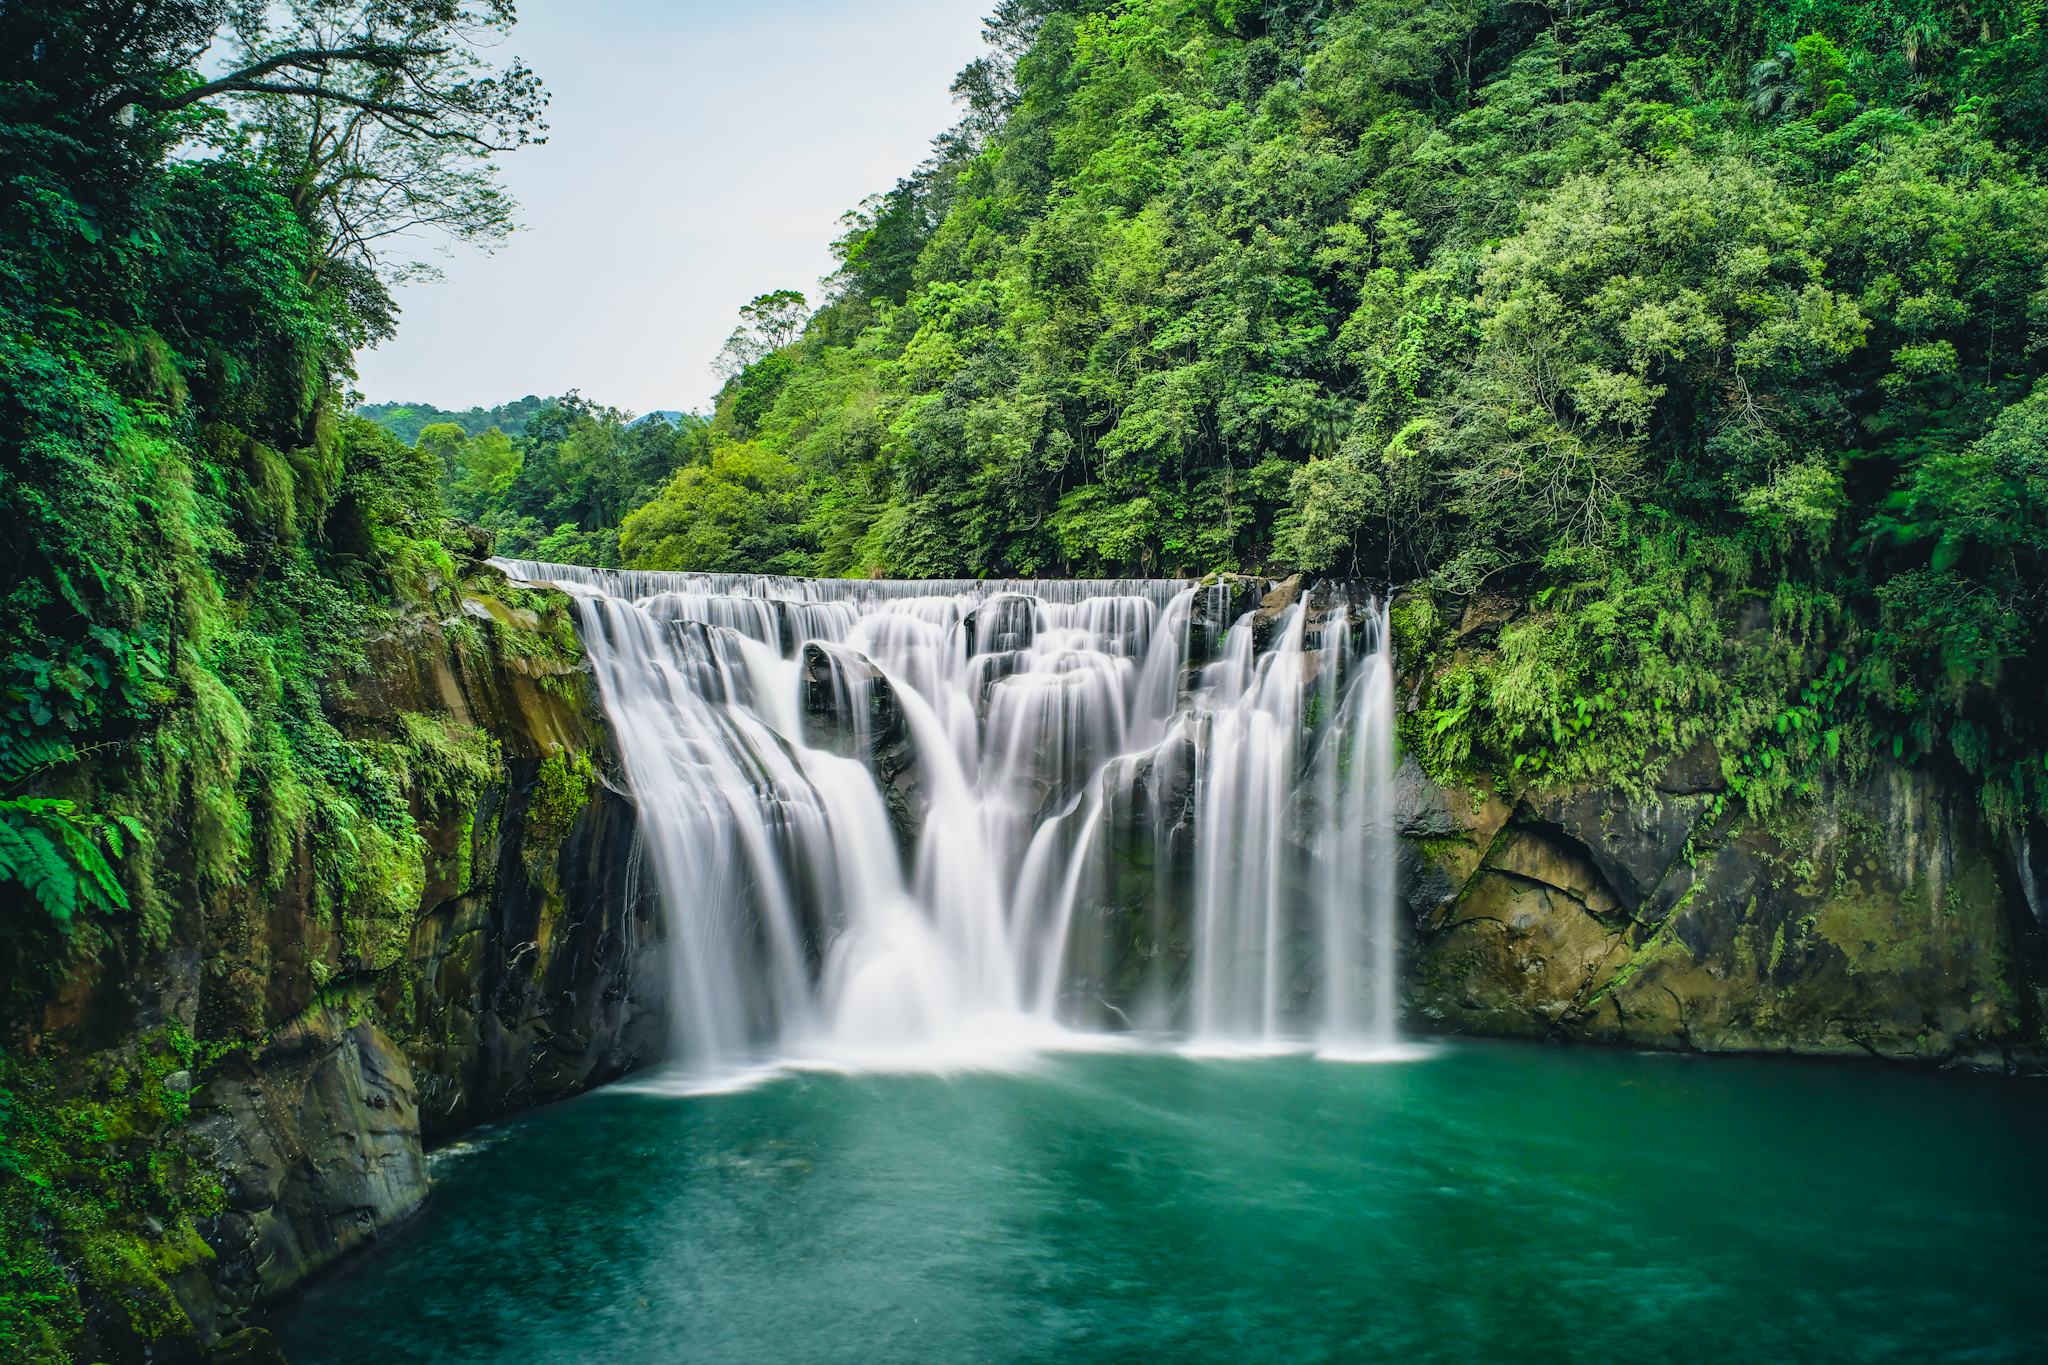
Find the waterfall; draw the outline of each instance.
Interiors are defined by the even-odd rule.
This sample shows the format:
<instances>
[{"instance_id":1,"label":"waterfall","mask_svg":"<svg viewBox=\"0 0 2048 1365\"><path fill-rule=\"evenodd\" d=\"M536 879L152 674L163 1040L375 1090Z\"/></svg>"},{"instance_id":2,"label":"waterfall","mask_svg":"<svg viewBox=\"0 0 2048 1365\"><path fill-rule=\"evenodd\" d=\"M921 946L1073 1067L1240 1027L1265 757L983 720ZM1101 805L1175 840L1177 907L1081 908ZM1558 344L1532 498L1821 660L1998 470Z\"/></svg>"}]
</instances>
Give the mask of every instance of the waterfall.
<instances>
[{"instance_id":1,"label":"waterfall","mask_svg":"<svg viewBox=\"0 0 2048 1365\"><path fill-rule=\"evenodd\" d=\"M1316 1048L1329 1057L1387 1056L1396 1043L1395 837L1390 810L1394 713L1385 603L1327 587L1266 597L1239 580L1205 585L1161 580L865 581L625 571L499 559L509 577L566 590L615 734L668 925L677 1049L689 1075L715 1079L768 1063L895 1067L957 1065L1120 1032L1178 1036L1192 1052Z\"/></svg>"}]
</instances>

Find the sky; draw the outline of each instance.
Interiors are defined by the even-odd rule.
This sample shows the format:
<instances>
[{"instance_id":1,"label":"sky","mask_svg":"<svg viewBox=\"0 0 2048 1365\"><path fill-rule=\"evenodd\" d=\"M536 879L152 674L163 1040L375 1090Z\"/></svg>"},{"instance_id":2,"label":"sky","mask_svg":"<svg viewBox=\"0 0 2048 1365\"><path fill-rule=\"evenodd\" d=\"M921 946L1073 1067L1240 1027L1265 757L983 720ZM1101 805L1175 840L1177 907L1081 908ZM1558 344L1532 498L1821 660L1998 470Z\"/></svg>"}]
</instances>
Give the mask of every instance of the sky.
<instances>
[{"instance_id":1,"label":"sky","mask_svg":"<svg viewBox=\"0 0 2048 1365\"><path fill-rule=\"evenodd\" d=\"M508 47L539 74L553 95L548 142L501 159L503 183L520 202L522 230L489 256L459 246L448 256L420 242L421 253L443 277L400 286L398 337L358 356L358 386L369 402L410 401L457 409L579 389L587 399L633 410L707 409L718 384L710 365L748 299L777 287L799 288L816 303L841 214L910 171L957 116L947 90L955 73L981 51L982 0L522 0Z\"/></svg>"}]
</instances>

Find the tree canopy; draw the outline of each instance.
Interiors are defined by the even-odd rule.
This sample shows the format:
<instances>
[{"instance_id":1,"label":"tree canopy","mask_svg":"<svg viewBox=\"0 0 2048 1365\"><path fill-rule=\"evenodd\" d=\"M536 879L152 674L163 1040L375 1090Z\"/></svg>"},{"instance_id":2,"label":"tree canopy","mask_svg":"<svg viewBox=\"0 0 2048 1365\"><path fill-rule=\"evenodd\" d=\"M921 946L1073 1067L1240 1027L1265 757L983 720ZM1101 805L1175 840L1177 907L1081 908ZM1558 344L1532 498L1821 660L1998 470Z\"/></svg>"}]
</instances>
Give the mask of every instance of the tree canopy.
<instances>
[{"instance_id":1,"label":"tree canopy","mask_svg":"<svg viewBox=\"0 0 2048 1365\"><path fill-rule=\"evenodd\" d=\"M2030 584L2043 513L2029 464L2048 332L2048 198L2040 174L2048 116L2048 42L2037 5L1767 0L1552 5L1452 0L1237 4L1213 0L1012 0L989 19L990 52L955 85L965 112L925 164L845 217L830 296L790 343L750 356L722 392L710 435L750 453L671 482L631 523L624 557L681 568L729 563L723 527L743 505L778 564L829 574L966 575L1305 569L1403 582L1412 643L1424 649L1478 596L1518 603L1494 653L1433 681L1411 742L1432 763L1529 775L1642 774L1653 752L1715 740L1743 796L1764 807L1862 754L1959 763L2003 823L2048 813L2048 731L2036 715L2048 618ZM801 486L750 502L758 451L781 457Z\"/></svg>"}]
</instances>

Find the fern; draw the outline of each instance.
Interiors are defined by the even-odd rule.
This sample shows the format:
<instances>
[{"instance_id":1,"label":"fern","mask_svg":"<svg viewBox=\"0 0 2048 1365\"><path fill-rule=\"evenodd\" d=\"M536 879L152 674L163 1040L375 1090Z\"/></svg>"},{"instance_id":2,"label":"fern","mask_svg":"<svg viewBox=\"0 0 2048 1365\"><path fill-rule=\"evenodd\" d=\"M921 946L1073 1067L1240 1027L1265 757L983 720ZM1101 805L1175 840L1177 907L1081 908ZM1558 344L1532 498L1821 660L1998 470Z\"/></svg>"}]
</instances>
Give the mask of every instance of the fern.
<instances>
[{"instance_id":1,"label":"fern","mask_svg":"<svg viewBox=\"0 0 2048 1365\"><path fill-rule=\"evenodd\" d=\"M74 803L64 799L26 797L0 800L0 884L15 883L26 889L40 908L61 925L68 925L82 909L108 913L129 909L129 900L101 843L119 857L123 852L122 834L140 835L136 822L123 818L112 821L80 813Z\"/></svg>"},{"instance_id":2,"label":"fern","mask_svg":"<svg viewBox=\"0 0 2048 1365\"><path fill-rule=\"evenodd\" d=\"M0 751L0 786L16 786L42 771L69 761L75 756L72 746L60 740L48 737L32 737L11 740Z\"/></svg>"}]
</instances>

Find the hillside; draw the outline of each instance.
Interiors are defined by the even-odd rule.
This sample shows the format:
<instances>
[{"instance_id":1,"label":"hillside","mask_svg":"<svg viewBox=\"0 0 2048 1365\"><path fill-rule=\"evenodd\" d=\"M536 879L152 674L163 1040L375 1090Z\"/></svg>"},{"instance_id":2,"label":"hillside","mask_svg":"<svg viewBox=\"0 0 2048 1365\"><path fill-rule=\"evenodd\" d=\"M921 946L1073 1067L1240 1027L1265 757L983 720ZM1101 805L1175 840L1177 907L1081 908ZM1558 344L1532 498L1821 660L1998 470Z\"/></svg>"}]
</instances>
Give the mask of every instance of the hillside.
<instances>
[{"instance_id":1,"label":"hillside","mask_svg":"<svg viewBox=\"0 0 2048 1365\"><path fill-rule=\"evenodd\" d=\"M2048 42L2035 9L1898 3L1418 4L1010 3L988 21L993 53L958 80L966 115L923 165L849 216L832 295L791 345L758 345L719 399L711 458L625 520L620 552L631 566L870 575L1199 573L1304 568L1408 584L1401 629L1411 650L1444 649L1463 618L1498 644L1439 673L1413 706L1409 739L1436 772L1641 782L1653 753L1717 744L1736 794L1759 812L1880 755L1965 769L1997 825L2015 833L2048 812L2048 737L2039 712L2048 606L2047 190Z\"/></svg>"}]
</instances>

